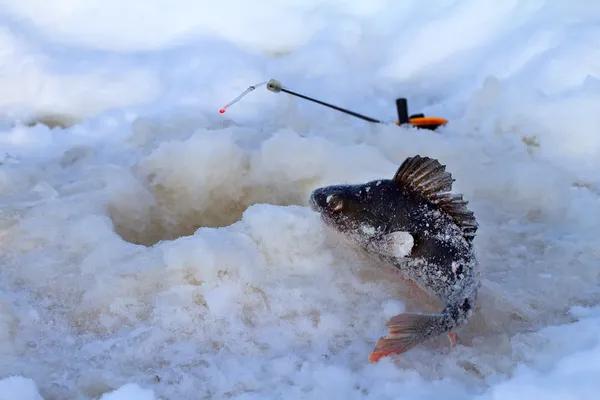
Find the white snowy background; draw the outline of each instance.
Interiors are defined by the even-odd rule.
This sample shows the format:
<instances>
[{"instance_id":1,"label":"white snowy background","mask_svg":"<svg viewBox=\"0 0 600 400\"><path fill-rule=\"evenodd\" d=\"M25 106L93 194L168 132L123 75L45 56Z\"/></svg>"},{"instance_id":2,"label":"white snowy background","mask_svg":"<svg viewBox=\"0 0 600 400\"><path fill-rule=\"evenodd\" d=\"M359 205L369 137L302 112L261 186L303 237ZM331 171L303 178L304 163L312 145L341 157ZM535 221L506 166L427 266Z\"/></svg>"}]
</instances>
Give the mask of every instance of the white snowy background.
<instances>
[{"instance_id":1,"label":"white snowy background","mask_svg":"<svg viewBox=\"0 0 600 400\"><path fill-rule=\"evenodd\" d=\"M449 399L597 399L600 387L600 8L597 1L518 0L256 0L1 0L0 9L0 400L78 399ZM460 345L451 352L445 339L432 342L371 365L367 359L388 318L405 310L431 311L440 306L328 234L306 203L311 190L323 185L391 177L405 157L417 154L438 158L456 178L454 190L465 194L481 225L475 245L485 278L475 318L459 332ZM410 112L444 117L452 121L438 132L370 124L288 95L257 89L222 115L217 111L249 86L272 78L297 91L388 121L395 120L394 98L408 97Z\"/></svg>"}]
</instances>

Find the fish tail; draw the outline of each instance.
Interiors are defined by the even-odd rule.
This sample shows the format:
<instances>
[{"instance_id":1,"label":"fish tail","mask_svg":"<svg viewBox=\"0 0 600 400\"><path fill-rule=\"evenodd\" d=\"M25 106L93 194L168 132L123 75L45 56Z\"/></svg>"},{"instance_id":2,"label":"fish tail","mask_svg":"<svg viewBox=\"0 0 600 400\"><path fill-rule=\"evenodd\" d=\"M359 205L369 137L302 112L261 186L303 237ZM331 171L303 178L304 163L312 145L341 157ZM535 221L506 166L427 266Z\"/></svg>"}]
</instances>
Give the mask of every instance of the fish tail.
<instances>
[{"instance_id":1,"label":"fish tail","mask_svg":"<svg viewBox=\"0 0 600 400\"><path fill-rule=\"evenodd\" d=\"M403 353L433 337L441 334L445 332L449 332L453 325L450 317L446 313L436 314L427 314L405 313L391 318L386 325L389 329L389 334L385 337L379 339L373 351L369 357L369 362L376 362L381 358L390 355Z\"/></svg>"}]
</instances>

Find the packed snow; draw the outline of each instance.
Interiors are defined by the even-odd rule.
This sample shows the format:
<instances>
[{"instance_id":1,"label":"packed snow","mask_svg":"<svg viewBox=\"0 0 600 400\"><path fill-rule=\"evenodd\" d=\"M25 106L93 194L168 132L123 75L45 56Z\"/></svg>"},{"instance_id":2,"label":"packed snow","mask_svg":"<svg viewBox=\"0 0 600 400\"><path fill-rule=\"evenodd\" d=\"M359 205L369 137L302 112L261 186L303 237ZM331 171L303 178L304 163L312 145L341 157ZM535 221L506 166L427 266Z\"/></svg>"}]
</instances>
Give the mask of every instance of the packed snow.
<instances>
[{"instance_id":1,"label":"packed snow","mask_svg":"<svg viewBox=\"0 0 600 400\"><path fill-rule=\"evenodd\" d=\"M600 390L600 111L600 9L596 1L362 0L193 1L189 0L2 0L0 20L0 400L99 399L426 399L596 399ZM441 306L331 233L308 206L308 194L318 186L390 178L405 158L416 154L438 158L455 177L454 191L464 194L480 225L475 245L485 280L472 321L458 332L459 344L451 351L445 337L371 365L367 358L389 318L405 310L431 312ZM408 97L410 112L447 118L451 123L436 132L366 122L283 93L273 94L261 86L222 114L217 111L249 86L274 78L293 90L393 123L395 97Z\"/></svg>"}]
</instances>

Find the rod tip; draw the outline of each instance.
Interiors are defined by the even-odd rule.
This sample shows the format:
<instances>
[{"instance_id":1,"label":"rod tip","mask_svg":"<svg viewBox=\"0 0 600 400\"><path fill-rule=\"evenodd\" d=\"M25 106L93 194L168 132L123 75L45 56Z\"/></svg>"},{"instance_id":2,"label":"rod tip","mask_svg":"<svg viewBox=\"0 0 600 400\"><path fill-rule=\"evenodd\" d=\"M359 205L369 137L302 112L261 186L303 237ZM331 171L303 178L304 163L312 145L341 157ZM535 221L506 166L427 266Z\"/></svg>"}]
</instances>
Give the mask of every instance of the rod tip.
<instances>
[{"instance_id":1,"label":"rod tip","mask_svg":"<svg viewBox=\"0 0 600 400\"><path fill-rule=\"evenodd\" d=\"M268 81L267 85L267 89L272 92L277 93L281 91L282 87L282 83L274 79L272 79Z\"/></svg>"}]
</instances>

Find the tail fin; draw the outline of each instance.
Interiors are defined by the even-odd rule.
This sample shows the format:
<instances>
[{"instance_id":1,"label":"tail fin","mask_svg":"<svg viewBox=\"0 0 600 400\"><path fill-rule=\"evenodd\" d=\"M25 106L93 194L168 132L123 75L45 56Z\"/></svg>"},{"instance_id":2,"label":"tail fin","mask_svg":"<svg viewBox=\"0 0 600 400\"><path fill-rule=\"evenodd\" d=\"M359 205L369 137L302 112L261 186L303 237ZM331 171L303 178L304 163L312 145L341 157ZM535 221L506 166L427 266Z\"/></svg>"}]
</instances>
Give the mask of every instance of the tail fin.
<instances>
[{"instance_id":1,"label":"tail fin","mask_svg":"<svg viewBox=\"0 0 600 400\"><path fill-rule=\"evenodd\" d=\"M381 358L393 354L400 354L405 352L432 337L446 331L446 316L443 314L415 314L407 313L400 314L390 319L386 324L389 329L389 336L380 338L369 358L369 362L376 362Z\"/></svg>"}]
</instances>

